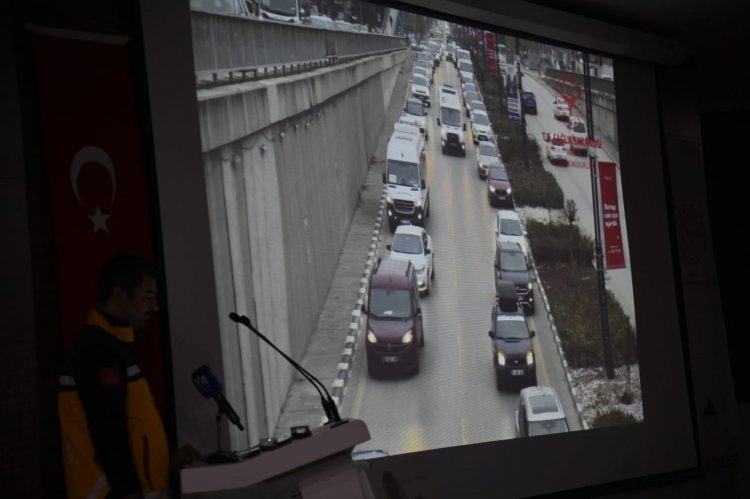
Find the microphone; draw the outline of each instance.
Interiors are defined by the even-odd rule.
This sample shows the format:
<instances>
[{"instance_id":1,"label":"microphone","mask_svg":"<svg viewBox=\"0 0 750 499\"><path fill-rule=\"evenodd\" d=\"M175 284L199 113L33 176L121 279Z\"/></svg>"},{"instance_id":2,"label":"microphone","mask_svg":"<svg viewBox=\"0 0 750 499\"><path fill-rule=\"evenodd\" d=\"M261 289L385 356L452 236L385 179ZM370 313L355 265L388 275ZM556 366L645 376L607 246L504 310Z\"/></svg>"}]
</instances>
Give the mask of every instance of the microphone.
<instances>
[{"instance_id":1,"label":"microphone","mask_svg":"<svg viewBox=\"0 0 750 499\"><path fill-rule=\"evenodd\" d=\"M223 385L207 365L202 365L192 373L192 378L193 384L199 392L204 398L212 398L217 402L220 413L225 414L230 421L242 431L245 431L238 415L222 393L223 389Z\"/></svg>"},{"instance_id":2,"label":"microphone","mask_svg":"<svg viewBox=\"0 0 750 499\"><path fill-rule=\"evenodd\" d=\"M337 407L324 385L319 380L277 347L259 331L253 326L249 318L245 316L241 316L234 312L230 312L229 317L232 321L245 326L275 350L283 357L300 373L311 383L318 393L321 400L321 404L328 419L328 423L333 423L335 424L342 423Z\"/></svg>"}]
</instances>

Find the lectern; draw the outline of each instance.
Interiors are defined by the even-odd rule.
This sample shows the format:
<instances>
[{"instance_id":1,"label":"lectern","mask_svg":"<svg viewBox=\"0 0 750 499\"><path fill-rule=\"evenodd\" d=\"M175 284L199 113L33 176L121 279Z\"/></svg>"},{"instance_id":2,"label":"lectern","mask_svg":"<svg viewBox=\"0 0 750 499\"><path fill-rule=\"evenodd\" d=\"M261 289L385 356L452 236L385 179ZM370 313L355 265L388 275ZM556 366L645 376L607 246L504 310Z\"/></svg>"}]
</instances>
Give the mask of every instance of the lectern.
<instances>
[{"instance_id":1,"label":"lectern","mask_svg":"<svg viewBox=\"0 0 750 499\"><path fill-rule=\"evenodd\" d=\"M239 489L263 482L271 482L276 479L294 480L302 499L322 499L339 498L366 499L372 496L364 473L357 469L351 458L351 451L356 445L369 440L370 435L365 423L360 420L348 420L335 425L325 425L313 430L310 435L271 450L267 450L240 462L209 465L181 469L181 489L183 494Z\"/></svg>"}]
</instances>

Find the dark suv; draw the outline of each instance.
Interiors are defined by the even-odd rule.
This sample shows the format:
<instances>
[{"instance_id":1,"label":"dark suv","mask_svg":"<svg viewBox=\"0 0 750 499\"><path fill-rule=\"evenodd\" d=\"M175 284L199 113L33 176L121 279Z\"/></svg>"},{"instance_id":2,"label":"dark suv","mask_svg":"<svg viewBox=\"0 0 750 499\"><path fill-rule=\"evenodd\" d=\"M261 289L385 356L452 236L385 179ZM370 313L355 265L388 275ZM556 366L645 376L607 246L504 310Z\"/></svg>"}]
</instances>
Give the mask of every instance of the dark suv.
<instances>
[{"instance_id":1,"label":"dark suv","mask_svg":"<svg viewBox=\"0 0 750 499\"><path fill-rule=\"evenodd\" d=\"M384 259L378 261L370 278L368 304L361 307L366 316L366 347L368 371L372 377L386 369L419 371L419 348L425 345L420 300L415 268L409 260Z\"/></svg>"},{"instance_id":2,"label":"dark suv","mask_svg":"<svg viewBox=\"0 0 750 499\"><path fill-rule=\"evenodd\" d=\"M502 280L496 286L497 296L492 310L490 336L492 343L492 355L496 378L496 384L498 391L506 385L518 381L526 385L534 386L537 382L535 353L533 348L532 339L535 335L535 331L529 329L522 308L513 294L514 283Z\"/></svg>"},{"instance_id":3,"label":"dark suv","mask_svg":"<svg viewBox=\"0 0 750 499\"><path fill-rule=\"evenodd\" d=\"M502 241L497 244L494 267L495 267L495 276L496 282L500 280L508 280L514 283L519 302L522 304L525 311L530 314L534 314L535 308L532 279L533 280L532 272L519 244L515 242Z\"/></svg>"},{"instance_id":4,"label":"dark suv","mask_svg":"<svg viewBox=\"0 0 750 499\"><path fill-rule=\"evenodd\" d=\"M524 91L522 97L522 104L524 113L536 115L537 113L537 104L534 92Z\"/></svg>"}]
</instances>

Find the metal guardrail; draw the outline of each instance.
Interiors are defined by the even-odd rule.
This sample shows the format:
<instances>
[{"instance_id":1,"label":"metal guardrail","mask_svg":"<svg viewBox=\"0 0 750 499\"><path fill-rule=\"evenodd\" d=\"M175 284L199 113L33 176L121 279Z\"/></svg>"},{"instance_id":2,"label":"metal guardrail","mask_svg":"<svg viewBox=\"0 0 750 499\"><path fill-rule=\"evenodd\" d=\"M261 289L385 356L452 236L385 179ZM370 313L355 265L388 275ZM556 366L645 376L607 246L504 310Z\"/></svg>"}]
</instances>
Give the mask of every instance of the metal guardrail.
<instances>
[{"instance_id":1,"label":"metal guardrail","mask_svg":"<svg viewBox=\"0 0 750 499\"><path fill-rule=\"evenodd\" d=\"M204 71L196 73L196 89L203 89L245 82L257 81L265 79L291 75L312 71L320 68L333 66L348 63L353 61L394 52L406 49L389 49L380 51L344 56L331 56L321 59L285 64L279 64L256 67L232 68L210 71Z\"/></svg>"},{"instance_id":2,"label":"metal guardrail","mask_svg":"<svg viewBox=\"0 0 750 499\"><path fill-rule=\"evenodd\" d=\"M194 64L196 73L251 70L255 68L288 66L335 57L339 58L407 48L406 38L371 33L324 29L297 24L284 23L220 13L191 9L191 20Z\"/></svg>"}]
</instances>

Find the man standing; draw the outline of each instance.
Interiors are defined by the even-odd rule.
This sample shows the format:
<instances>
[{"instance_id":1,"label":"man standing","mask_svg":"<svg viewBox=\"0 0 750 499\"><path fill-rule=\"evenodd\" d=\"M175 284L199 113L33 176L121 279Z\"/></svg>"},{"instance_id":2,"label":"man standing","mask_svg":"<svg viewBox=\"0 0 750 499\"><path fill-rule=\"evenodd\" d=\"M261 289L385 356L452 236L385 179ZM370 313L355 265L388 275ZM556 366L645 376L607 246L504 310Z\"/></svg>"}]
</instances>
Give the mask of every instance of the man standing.
<instances>
[{"instance_id":1,"label":"man standing","mask_svg":"<svg viewBox=\"0 0 750 499\"><path fill-rule=\"evenodd\" d=\"M139 256L121 255L113 258L104 265L99 276L97 308L89 312L85 324L66 357L65 369L59 383L58 406L63 442L63 452L68 498L150 498L165 497L168 487L169 459L167 442L161 419L153 400L149 387L136 361L135 332L146 324L152 314L158 311L155 268L151 262Z\"/></svg>"}]
</instances>

